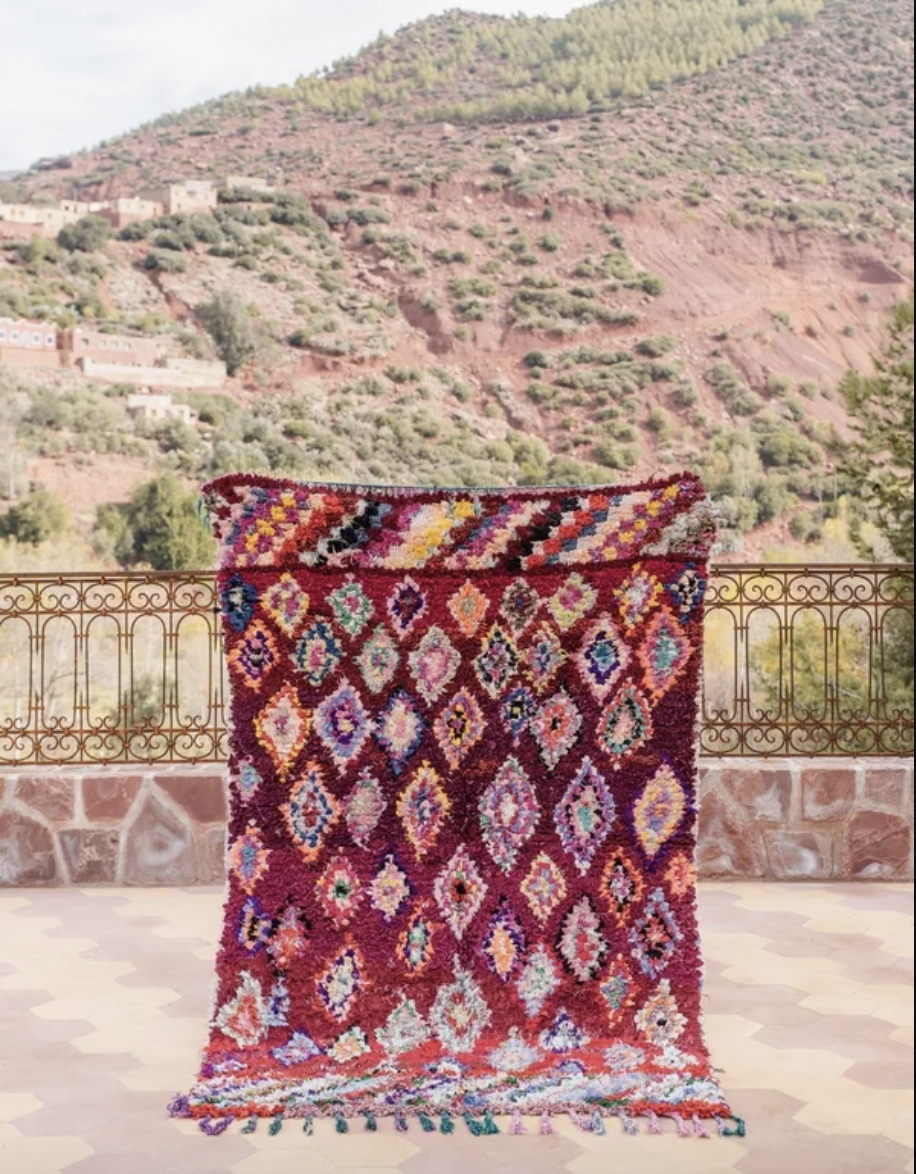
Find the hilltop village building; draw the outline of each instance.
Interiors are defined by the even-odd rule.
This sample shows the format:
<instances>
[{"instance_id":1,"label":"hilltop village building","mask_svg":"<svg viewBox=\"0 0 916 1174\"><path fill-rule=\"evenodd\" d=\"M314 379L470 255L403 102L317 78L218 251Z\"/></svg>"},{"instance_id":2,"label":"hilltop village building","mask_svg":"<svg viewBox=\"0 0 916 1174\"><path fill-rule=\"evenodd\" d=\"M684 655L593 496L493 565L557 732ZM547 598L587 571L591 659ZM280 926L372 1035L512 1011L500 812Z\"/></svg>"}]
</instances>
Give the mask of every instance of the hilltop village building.
<instances>
[{"instance_id":1,"label":"hilltop village building","mask_svg":"<svg viewBox=\"0 0 916 1174\"><path fill-rule=\"evenodd\" d=\"M216 390L224 386L227 374L225 364L215 360L195 360L165 355L161 339L76 328L62 330L46 322L0 318L0 368L16 368L75 369L100 382L129 384L137 387Z\"/></svg>"}]
</instances>

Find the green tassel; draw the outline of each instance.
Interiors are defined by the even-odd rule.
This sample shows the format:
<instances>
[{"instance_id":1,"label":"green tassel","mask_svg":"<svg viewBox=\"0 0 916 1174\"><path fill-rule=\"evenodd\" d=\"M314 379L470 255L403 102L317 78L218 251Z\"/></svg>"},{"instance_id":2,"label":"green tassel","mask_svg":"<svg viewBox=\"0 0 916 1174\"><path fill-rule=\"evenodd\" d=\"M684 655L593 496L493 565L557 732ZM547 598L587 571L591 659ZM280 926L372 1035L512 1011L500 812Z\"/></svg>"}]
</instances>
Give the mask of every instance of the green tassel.
<instances>
[{"instance_id":1,"label":"green tassel","mask_svg":"<svg viewBox=\"0 0 916 1174\"><path fill-rule=\"evenodd\" d=\"M372 1132L377 1132L378 1126L376 1117L371 1113L366 1113L366 1130Z\"/></svg>"},{"instance_id":2,"label":"green tassel","mask_svg":"<svg viewBox=\"0 0 916 1174\"><path fill-rule=\"evenodd\" d=\"M349 1125L346 1118L342 1116L338 1116L336 1120L336 1130L338 1134L347 1134L349 1131Z\"/></svg>"},{"instance_id":3,"label":"green tassel","mask_svg":"<svg viewBox=\"0 0 916 1174\"><path fill-rule=\"evenodd\" d=\"M424 1132L429 1133L435 1132L435 1125L431 1118L424 1114L420 1114L418 1119Z\"/></svg>"},{"instance_id":4,"label":"green tassel","mask_svg":"<svg viewBox=\"0 0 916 1174\"><path fill-rule=\"evenodd\" d=\"M443 1112L441 1116L441 1123L440 1127L442 1135L449 1135L454 1133L455 1127L451 1114L447 1112Z\"/></svg>"},{"instance_id":5,"label":"green tassel","mask_svg":"<svg viewBox=\"0 0 916 1174\"><path fill-rule=\"evenodd\" d=\"M258 1122L258 1117L254 1115L249 1117L246 1123L241 1129L241 1133L246 1134L253 1134L256 1130Z\"/></svg>"},{"instance_id":6,"label":"green tassel","mask_svg":"<svg viewBox=\"0 0 916 1174\"><path fill-rule=\"evenodd\" d=\"M723 1132L723 1136L735 1136L742 1138L746 1136L746 1122L741 1117L732 1117L736 1124L736 1128L726 1128Z\"/></svg>"},{"instance_id":7,"label":"green tassel","mask_svg":"<svg viewBox=\"0 0 916 1174\"><path fill-rule=\"evenodd\" d=\"M466 1113L464 1119L467 1127L473 1136L479 1137L484 1133L485 1129L484 1125L474 1119L470 1113Z\"/></svg>"},{"instance_id":8,"label":"green tassel","mask_svg":"<svg viewBox=\"0 0 916 1174\"><path fill-rule=\"evenodd\" d=\"M484 1132L488 1135L498 1135L500 1131L499 1127L493 1118L492 1114L489 1110L485 1115L484 1126Z\"/></svg>"},{"instance_id":9,"label":"green tassel","mask_svg":"<svg viewBox=\"0 0 916 1174\"><path fill-rule=\"evenodd\" d=\"M283 1122L282 1114L277 1114L272 1120L268 1130L269 1135L274 1136L280 1132L282 1128Z\"/></svg>"},{"instance_id":10,"label":"green tassel","mask_svg":"<svg viewBox=\"0 0 916 1174\"><path fill-rule=\"evenodd\" d=\"M304 1121L303 1126L303 1131L307 1136L312 1136L314 1132L314 1120L312 1116L307 1116Z\"/></svg>"}]
</instances>

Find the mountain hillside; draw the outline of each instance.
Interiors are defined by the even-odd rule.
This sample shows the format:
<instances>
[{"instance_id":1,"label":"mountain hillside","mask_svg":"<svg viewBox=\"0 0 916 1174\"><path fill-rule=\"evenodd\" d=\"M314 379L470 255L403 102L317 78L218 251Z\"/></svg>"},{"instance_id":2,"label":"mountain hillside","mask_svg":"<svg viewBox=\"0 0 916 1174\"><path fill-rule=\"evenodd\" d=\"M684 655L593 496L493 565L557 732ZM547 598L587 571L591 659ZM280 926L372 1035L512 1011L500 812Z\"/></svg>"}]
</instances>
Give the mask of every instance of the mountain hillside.
<instances>
[{"instance_id":1,"label":"mountain hillside","mask_svg":"<svg viewBox=\"0 0 916 1174\"><path fill-rule=\"evenodd\" d=\"M216 209L135 223L84 250L44 239L9 239L0 253L0 313L154 337L174 359L226 356L226 334L214 329L213 298L228 305L238 348L223 392L175 394L196 416L157 424L128 415L125 387L95 383L77 372L0 371L0 429L8 434L0 480L20 495L34 481L69 502L76 538L69 557L111 559L110 548L80 555L101 504L124 501L136 486L167 468L191 482L234 468L271 469L300 477L436 484L617 480L692 465L704 473L727 519L723 551L740 558L841 546L845 505L836 454L848 427L837 384L849 367L868 370L892 306L912 284L912 4L905 0L620 0L579 10L565 20L484 18L457 11L410 27L324 72L280 88L229 95L0 185L0 200L106 200L189 179L258 176L270 190L225 190Z\"/></svg>"}]
</instances>

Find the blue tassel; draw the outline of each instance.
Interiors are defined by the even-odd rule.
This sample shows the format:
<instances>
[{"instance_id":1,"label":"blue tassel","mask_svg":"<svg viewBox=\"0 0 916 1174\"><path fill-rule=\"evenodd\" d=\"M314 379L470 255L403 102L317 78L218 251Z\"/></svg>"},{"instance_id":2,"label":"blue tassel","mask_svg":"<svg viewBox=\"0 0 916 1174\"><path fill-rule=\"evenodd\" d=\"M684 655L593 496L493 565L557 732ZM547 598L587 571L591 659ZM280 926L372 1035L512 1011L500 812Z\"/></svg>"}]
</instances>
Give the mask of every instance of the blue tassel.
<instances>
[{"instance_id":1,"label":"blue tassel","mask_svg":"<svg viewBox=\"0 0 916 1174\"><path fill-rule=\"evenodd\" d=\"M425 1114L420 1114L418 1119L423 1131L427 1133L432 1133L436 1131L435 1125L431 1118Z\"/></svg>"},{"instance_id":2,"label":"blue tassel","mask_svg":"<svg viewBox=\"0 0 916 1174\"><path fill-rule=\"evenodd\" d=\"M484 1125L474 1119L470 1113L465 1113L464 1119L468 1129L473 1136L480 1137L484 1132Z\"/></svg>"},{"instance_id":3,"label":"blue tassel","mask_svg":"<svg viewBox=\"0 0 916 1174\"><path fill-rule=\"evenodd\" d=\"M282 1114L276 1114L272 1120L268 1130L269 1135L274 1136L280 1132L282 1128L283 1122Z\"/></svg>"},{"instance_id":4,"label":"blue tassel","mask_svg":"<svg viewBox=\"0 0 916 1174\"><path fill-rule=\"evenodd\" d=\"M440 1130L443 1135L449 1135L454 1133L455 1129L455 1125L450 1113L446 1112L442 1112L441 1119Z\"/></svg>"},{"instance_id":5,"label":"blue tassel","mask_svg":"<svg viewBox=\"0 0 916 1174\"><path fill-rule=\"evenodd\" d=\"M603 1118L600 1112L596 1110L593 1115L592 1120L592 1130L596 1135L601 1136L606 1135L606 1130Z\"/></svg>"},{"instance_id":6,"label":"blue tassel","mask_svg":"<svg viewBox=\"0 0 916 1174\"><path fill-rule=\"evenodd\" d=\"M249 1117L246 1123L241 1129L241 1133L246 1134L252 1134L256 1131L258 1122L258 1117L254 1115Z\"/></svg>"},{"instance_id":7,"label":"blue tassel","mask_svg":"<svg viewBox=\"0 0 916 1174\"><path fill-rule=\"evenodd\" d=\"M400 1132L405 1133L409 1131L409 1125L406 1117L402 1114L395 1114L395 1126L397 1131Z\"/></svg>"},{"instance_id":8,"label":"blue tassel","mask_svg":"<svg viewBox=\"0 0 916 1174\"><path fill-rule=\"evenodd\" d=\"M484 1126L484 1133L487 1135L496 1135L500 1133L500 1129L494 1120L491 1112L487 1111L485 1115Z\"/></svg>"},{"instance_id":9,"label":"blue tassel","mask_svg":"<svg viewBox=\"0 0 916 1174\"><path fill-rule=\"evenodd\" d=\"M377 1132L378 1126L376 1117L371 1113L366 1113L366 1130L372 1132Z\"/></svg>"},{"instance_id":10,"label":"blue tassel","mask_svg":"<svg viewBox=\"0 0 916 1174\"><path fill-rule=\"evenodd\" d=\"M349 1125L346 1118L339 1115L336 1119L336 1130L338 1134L347 1134L349 1131Z\"/></svg>"},{"instance_id":11,"label":"blue tassel","mask_svg":"<svg viewBox=\"0 0 916 1174\"><path fill-rule=\"evenodd\" d=\"M303 1126L303 1132L308 1136L312 1136L314 1132L314 1120L312 1116L307 1116L304 1121Z\"/></svg>"}]
</instances>

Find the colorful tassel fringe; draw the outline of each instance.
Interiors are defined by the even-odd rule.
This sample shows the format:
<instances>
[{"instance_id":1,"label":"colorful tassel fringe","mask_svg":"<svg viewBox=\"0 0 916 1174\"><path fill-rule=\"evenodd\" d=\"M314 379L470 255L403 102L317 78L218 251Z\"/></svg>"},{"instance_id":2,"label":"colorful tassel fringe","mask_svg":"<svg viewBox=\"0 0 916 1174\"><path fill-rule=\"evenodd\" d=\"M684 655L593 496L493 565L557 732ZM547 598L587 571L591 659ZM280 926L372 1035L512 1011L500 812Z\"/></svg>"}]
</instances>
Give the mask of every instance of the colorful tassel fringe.
<instances>
[{"instance_id":1,"label":"colorful tassel fringe","mask_svg":"<svg viewBox=\"0 0 916 1174\"><path fill-rule=\"evenodd\" d=\"M245 1125L241 1128L241 1133L246 1134L252 1134L256 1131L258 1123L258 1117L254 1115L248 1118Z\"/></svg>"},{"instance_id":2,"label":"colorful tassel fringe","mask_svg":"<svg viewBox=\"0 0 916 1174\"><path fill-rule=\"evenodd\" d=\"M548 1114L544 1114L541 1119L540 1130L541 1135L548 1136L555 1135L556 1131L551 1118Z\"/></svg>"},{"instance_id":3,"label":"colorful tassel fringe","mask_svg":"<svg viewBox=\"0 0 916 1174\"><path fill-rule=\"evenodd\" d=\"M378 1128L377 1118L371 1113L366 1113L366 1130L370 1132L377 1132Z\"/></svg>"},{"instance_id":4,"label":"colorful tassel fringe","mask_svg":"<svg viewBox=\"0 0 916 1174\"><path fill-rule=\"evenodd\" d=\"M523 1116L518 1110L513 1115L510 1129L510 1133L515 1136L523 1135L526 1131Z\"/></svg>"},{"instance_id":5,"label":"colorful tassel fringe","mask_svg":"<svg viewBox=\"0 0 916 1174\"><path fill-rule=\"evenodd\" d=\"M425 1114L420 1114L418 1119L422 1129L425 1133L434 1133L436 1130L435 1124L429 1116Z\"/></svg>"},{"instance_id":6,"label":"colorful tassel fringe","mask_svg":"<svg viewBox=\"0 0 916 1174\"><path fill-rule=\"evenodd\" d=\"M455 1125L452 1117L450 1113L444 1112L441 1117L440 1130L443 1135L449 1135L454 1133L455 1129Z\"/></svg>"}]
</instances>

